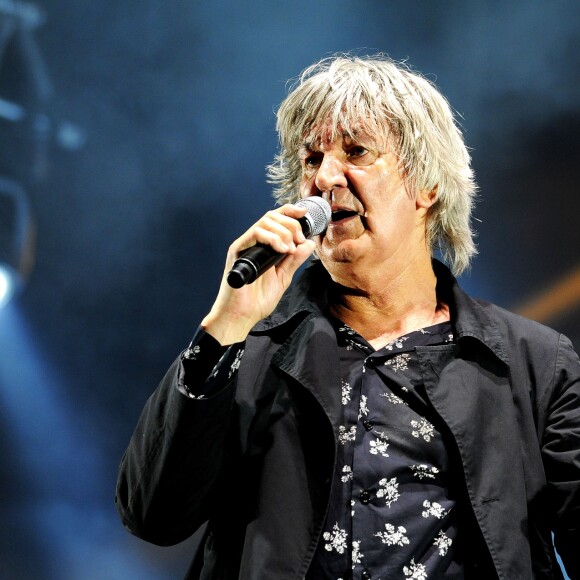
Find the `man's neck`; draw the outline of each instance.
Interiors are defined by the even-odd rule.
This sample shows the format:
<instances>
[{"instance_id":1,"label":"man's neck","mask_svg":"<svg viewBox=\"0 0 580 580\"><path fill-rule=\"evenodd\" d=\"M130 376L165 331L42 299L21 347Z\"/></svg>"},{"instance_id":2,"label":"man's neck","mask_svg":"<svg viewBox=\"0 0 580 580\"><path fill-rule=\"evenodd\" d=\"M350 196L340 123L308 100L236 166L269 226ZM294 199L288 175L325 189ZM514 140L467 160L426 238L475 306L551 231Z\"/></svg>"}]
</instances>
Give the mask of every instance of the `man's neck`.
<instances>
[{"instance_id":1,"label":"man's neck","mask_svg":"<svg viewBox=\"0 0 580 580\"><path fill-rule=\"evenodd\" d=\"M428 267L424 264L409 264L399 272L375 276L365 282L364 287L355 289L334 284L330 296L331 310L334 315L359 333L377 350L395 339L411 331L449 320L449 308L437 299L436 288L437 280L429 260Z\"/></svg>"}]
</instances>

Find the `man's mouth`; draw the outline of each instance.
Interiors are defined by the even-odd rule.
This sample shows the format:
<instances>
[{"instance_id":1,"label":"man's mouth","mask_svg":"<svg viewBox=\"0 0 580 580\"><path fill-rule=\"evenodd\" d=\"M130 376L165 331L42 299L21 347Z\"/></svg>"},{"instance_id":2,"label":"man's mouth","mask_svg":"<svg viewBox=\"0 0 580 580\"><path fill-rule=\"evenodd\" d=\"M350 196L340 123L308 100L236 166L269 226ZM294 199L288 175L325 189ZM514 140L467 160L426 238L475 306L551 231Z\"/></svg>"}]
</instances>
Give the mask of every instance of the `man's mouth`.
<instances>
[{"instance_id":1,"label":"man's mouth","mask_svg":"<svg viewBox=\"0 0 580 580\"><path fill-rule=\"evenodd\" d=\"M343 209L339 209L332 212L331 222L337 222L353 217L360 215L356 211Z\"/></svg>"}]
</instances>

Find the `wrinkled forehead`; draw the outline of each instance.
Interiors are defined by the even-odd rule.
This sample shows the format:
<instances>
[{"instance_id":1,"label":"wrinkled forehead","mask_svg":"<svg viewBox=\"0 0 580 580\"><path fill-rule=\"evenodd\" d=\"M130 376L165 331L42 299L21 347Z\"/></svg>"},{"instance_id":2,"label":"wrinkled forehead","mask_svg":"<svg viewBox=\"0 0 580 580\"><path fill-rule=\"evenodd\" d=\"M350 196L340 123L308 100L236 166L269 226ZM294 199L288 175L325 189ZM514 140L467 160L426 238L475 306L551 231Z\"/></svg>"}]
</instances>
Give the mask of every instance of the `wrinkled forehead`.
<instances>
[{"instance_id":1,"label":"wrinkled forehead","mask_svg":"<svg viewBox=\"0 0 580 580\"><path fill-rule=\"evenodd\" d=\"M382 147L387 143L389 135L389 128L386 122L382 124L374 122L369 119L343 119L335 120L330 117L321 122L313 123L303 131L302 147L309 149L319 149L332 143L338 140L348 143L370 144Z\"/></svg>"}]
</instances>

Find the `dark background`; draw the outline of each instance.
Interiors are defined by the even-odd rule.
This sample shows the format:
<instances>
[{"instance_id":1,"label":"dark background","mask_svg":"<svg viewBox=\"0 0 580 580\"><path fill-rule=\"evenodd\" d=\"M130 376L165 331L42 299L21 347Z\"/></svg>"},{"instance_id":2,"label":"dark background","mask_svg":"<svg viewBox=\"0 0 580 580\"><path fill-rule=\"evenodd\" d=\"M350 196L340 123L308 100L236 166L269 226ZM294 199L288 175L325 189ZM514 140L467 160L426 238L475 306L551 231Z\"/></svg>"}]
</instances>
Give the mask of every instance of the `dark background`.
<instances>
[{"instance_id":1,"label":"dark background","mask_svg":"<svg viewBox=\"0 0 580 580\"><path fill-rule=\"evenodd\" d=\"M44 18L28 32L38 52L14 43L0 50L0 96L27 105L28 118L17 123L0 119L0 176L10 176L25 188L36 223L36 262L25 290L0 313L0 578L58 580L181 578L186 570L193 540L172 548L158 548L137 540L123 530L113 504L117 466L144 403L212 303L228 244L273 204L263 171L276 149L274 110L286 93L286 81L314 61L336 51L382 52L409 62L436 82L460 116L481 189L476 211L479 255L462 282L468 291L514 310L525 311L569 335L580 346L579 282L572 283L570 305L559 310L550 302L544 311L527 309L526 305L562 282L579 267L580 87L580 4L576 1L397 1L377 0L304 2L156 0L48 0L35 4ZM12 17L6 14L12 2L0 0L0 31Z\"/></svg>"}]
</instances>

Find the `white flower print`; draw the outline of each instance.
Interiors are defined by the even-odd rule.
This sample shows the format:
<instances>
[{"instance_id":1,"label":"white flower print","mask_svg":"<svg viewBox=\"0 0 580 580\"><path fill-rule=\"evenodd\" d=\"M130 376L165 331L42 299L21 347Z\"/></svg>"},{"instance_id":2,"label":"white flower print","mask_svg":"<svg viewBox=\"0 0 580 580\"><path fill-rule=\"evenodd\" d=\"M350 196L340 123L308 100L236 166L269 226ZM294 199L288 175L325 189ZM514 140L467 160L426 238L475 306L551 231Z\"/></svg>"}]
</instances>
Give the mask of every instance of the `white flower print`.
<instances>
[{"instance_id":1,"label":"white flower print","mask_svg":"<svg viewBox=\"0 0 580 580\"><path fill-rule=\"evenodd\" d=\"M354 511L355 503L356 503L355 500L351 500L350 505L351 503L351 517L354 517L355 515L355 509Z\"/></svg>"},{"instance_id":2,"label":"white flower print","mask_svg":"<svg viewBox=\"0 0 580 580\"><path fill-rule=\"evenodd\" d=\"M428 443L434 435L434 426L428 421L422 417L420 421L412 420L411 425L415 430L412 431L412 436L416 438L422 437Z\"/></svg>"},{"instance_id":3,"label":"white flower print","mask_svg":"<svg viewBox=\"0 0 580 580\"><path fill-rule=\"evenodd\" d=\"M384 478L379 481L379 485L382 487L376 493L377 497L381 498L385 498L386 505L390 508L392 503L398 500L400 495L398 491L398 487L399 485L395 477L388 480Z\"/></svg>"},{"instance_id":4,"label":"white flower print","mask_svg":"<svg viewBox=\"0 0 580 580\"><path fill-rule=\"evenodd\" d=\"M376 455L381 455L384 457L389 457L387 450L389 443L387 443L389 437L384 433L375 431L378 440L373 440L369 442L370 449L369 450L371 454Z\"/></svg>"},{"instance_id":5,"label":"white flower print","mask_svg":"<svg viewBox=\"0 0 580 580\"><path fill-rule=\"evenodd\" d=\"M438 548L440 556L444 556L447 554L448 550L452 543L452 540L440 529L439 533L434 542L434 545Z\"/></svg>"},{"instance_id":6,"label":"white flower print","mask_svg":"<svg viewBox=\"0 0 580 580\"><path fill-rule=\"evenodd\" d=\"M386 344L384 348L388 350L393 350L394 347L399 348L399 349L403 347L403 342L407 340L408 340L409 336L404 336L396 339L390 343Z\"/></svg>"},{"instance_id":7,"label":"white flower print","mask_svg":"<svg viewBox=\"0 0 580 580\"><path fill-rule=\"evenodd\" d=\"M346 539L348 535L344 529L340 529L337 522L333 527L333 532L324 532L323 537L325 541L329 542L324 545L325 550L330 551L334 550L338 553L342 555L347 547Z\"/></svg>"},{"instance_id":8,"label":"white flower print","mask_svg":"<svg viewBox=\"0 0 580 580\"><path fill-rule=\"evenodd\" d=\"M365 395L361 395L358 418L359 419L364 415L368 415L367 398Z\"/></svg>"},{"instance_id":9,"label":"white flower print","mask_svg":"<svg viewBox=\"0 0 580 580\"><path fill-rule=\"evenodd\" d=\"M434 479L436 474L440 472L435 466L430 467L421 463L420 465L411 465L410 468L413 472L413 475L421 479L427 478Z\"/></svg>"},{"instance_id":10,"label":"white flower print","mask_svg":"<svg viewBox=\"0 0 580 580\"><path fill-rule=\"evenodd\" d=\"M346 474L341 477L341 481L345 483L352 479L353 477L353 473L351 468L349 465L345 465L342 470L342 473Z\"/></svg>"},{"instance_id":11,"label":"white flower print","mask_svg":"<svg viewBox=\"0 0 580 580\"><path fill-rule=\"evenodd\" d=\"M391 358L387 360L384 364L386 366L390 366L395 372L407 370L408 368L408 362L410 359L410 355L407 353L402 353Z\"/></svg>"},{"instance_id":12,"label":"white flower print","mask_svg":"<svg viewBox=\"0 0 580 580\"><path fill-rule=\"evenodd\" d=\"M437 502L431 502L428 500L423 501L423 507L427 509L422 512L422 517L427 518L432 516L438 519L441 519L445 517L446 513L443 507Z\"/></svg>"},{"instance_id":13,"label":"white flower print","mask_svg":"<svg viewBox=\"0 0 580 580\"><path fill-rule=\"evenodd\" d=\"M364 558L364 555L360 553L360 541L355 541L354 539L352 542L352 568L354 569L356 564L361 564L361 559Z\"/></svg>"},{"instance_id":14,"label":"white flower print","mask_svg":"<svg viewBox=\"0 0 580 580\"><path fill-rule=\"evenodd\" d=\"M356 434L356 426L351 426L348 432L346 429L346 427L341 425L339 428L339 442L344 445L350 441L354 441Z\"/></svg>"},{"instance_id":15,"label":"white flower print","mask_svg":"<svg viewBox=\"0 0 580 580\"><path fill-rule=\"evenodd\" d=\"M191 344L185 351L183 355L184 358L190 360L195 360L197 355L200 351L200 347L196 345L196 346L191 347Z\"/></svg>"},{"instance_id":16,"label":"white flower print","mask_svg":"<svg viewBox=\"0 0 580 580\"><path fill-rule=\"evenodd\" d=\"M244 349L240 349L237 353L235 357L235 359L232 364L228 375L228 379L232 377L232 376L238 369L240 365L241 359L244 352Z\"/></svg>"},{"instance_id":17,"label":"white flower print","mask_svg":"<svg viewBox=\"0 0 580 580\"><path fill-rule=\"evenodd\" d=\"M347 405L350 400L351 389L352 389L349 383L343 380L341 380L342 386L342 403L343 405Z\"/></svg>"},{"instance_id":18,"label":"white flower print","mask_svg":"<svg viewBox=\"0 0 580 580\"><path fill-rule=\"evenodd\" d=\"M391 523L386 523L385 526L386 531L376 533L375 536L379 537L384 544L391 546L393 545L402 546L406 544L409 544L409 540L406 536L406 528L402 526L398 526L397 530Z\"/></svg>"},{"instance_id":19,"label":"white flower print","mask_svg":"<svg viewBox=\"0 0 580 580\"><path fill-rule=\"evenodd\" d=\"M356 334L356 332L351 328L347 325L346 324L344 325L337 330L340 332L346 332L348 336L349 335L351 336Z\"/></svg>"},{"instance_id":20,"label":"white flower print","mask_svg":"<svg viewBox=\"0 0 580 580\"><path fill-rule=\"evenodd\" d=\"M403 571L406 577L412 580L427 580L426 567L422 564L414 562L414 558L412 558L409 567L405 566L403 567Z\"/></svg>"},{"instance_id":21,"label":"white flower print","mask_svg":"<svg viewBox=\"0 0 580 580\"><path fill-rule=\"evenodd\" d=\"M205 399L205 394L200 394L198 395L191 391L188 385L184 383L184 394L189 398L195 400Z\"/></svg>"},{"instance_id":22,"label":"white flower print","mask_svg":"<svg viewBox=\"0 0 580 580\"><path fill-rule=\"evenodd\" d=\"M221 364L228 352L229 351L227 351L223 353L218 362L213 369L211 374L210 377L212 379L216 377L218 375L221 368Z\"/></svg>"},{"instance_id":23,"label":"white flower print","mask_svg":"<svg viewBox=\"0 0 580 580\"><path fill-rule=\"evenodd\" d=\"M380 396L387 398L387 400L391 403L395 405L401 404L406 405L408 406L406 402L404 400L397 396L391 393L382 393Z\"/></svg>"}]
</instances>

